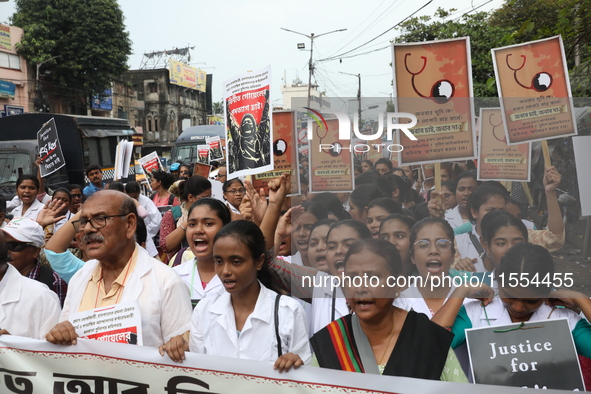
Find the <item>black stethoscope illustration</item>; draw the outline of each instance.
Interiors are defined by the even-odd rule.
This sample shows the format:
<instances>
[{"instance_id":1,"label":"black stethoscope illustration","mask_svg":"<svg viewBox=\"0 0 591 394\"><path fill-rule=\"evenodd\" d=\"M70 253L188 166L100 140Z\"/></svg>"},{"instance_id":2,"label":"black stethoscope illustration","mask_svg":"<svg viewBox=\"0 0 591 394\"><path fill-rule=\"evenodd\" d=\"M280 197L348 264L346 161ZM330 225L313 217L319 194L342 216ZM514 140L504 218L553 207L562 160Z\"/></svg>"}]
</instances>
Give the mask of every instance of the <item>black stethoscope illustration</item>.
<instances>
[{"instance_id":1,"label":"black stethoscope illustration","mask_svg":"<svg viewBox=\"0 0 591 394\"><path fill-rule=\"evenodd\" d=\"M340 155L342 151L342 146L340 143L336 142L331 144L331 148L322 148L322 151L329 154L334 157L336 157ZM319 146L322 147L322 143L323 139L327 136L328 132L328 128L322 136L319 133L321 127L316 127L315 133L319 140Z\"/></svg>"},{"instance_id":2,"label":"black stethoscope illustration","mask_svg":"<svg viewBox=\"0 0 591 394\"><path fill-rule=\"evenodd\" d=\"M496 133L496 128L504 124L502 118L501 121L499 124L493 124L492 121L492 116L495 115L491 113L489 116L489 124L493 127L492 132L493 135L495 139L506 144L506 137L504 134L502 139L497 136Z\"/></svg>"},{"instance_id":3,"label":"black stethoscope illustration","mask_svg":"<svg viewBox=\"0 0 591 394\"><path fill-rule=\"evenodd\" d=\"M514 71L514 78L517 83L522 87L526 89L532 89L538 92L543 92L547 90L551 87L553 81L552 77L549 73L545 72L541 72L536 74L532 79L531 86L528 87L521 83L517 77L517 71L521 70L525 66L526 60L526 55L520 55L523 59L522 65L518 68L513 68L509 63L509 58L513 54L507 54L506 59L506 63L508 68Z\"/></svg>"},{"instance_id":4,"label":"black stethoscope illustration","mask_svg":"<svg viewBox=\"0 0 591 394\"><path fill-rule=\"evenodd\" d=\"M407 63L407 59L412 53L406 53L404 59L405 67L408 73L412 75L411 83L414 90L420 97L429 98L433 99L436 103L440 104L444 104L448 102L453 96L455 91L455 87L453 83L448 80L443 79L438 81L433 85L431 89L430 96L426 96L420 93L417 88L415 84L415 77L423 72L427 64L427 59L425 56L421 56L421 59L423 59L423 65L420 71L412 73L409 69Z\"/></svg>"}]
</instances>

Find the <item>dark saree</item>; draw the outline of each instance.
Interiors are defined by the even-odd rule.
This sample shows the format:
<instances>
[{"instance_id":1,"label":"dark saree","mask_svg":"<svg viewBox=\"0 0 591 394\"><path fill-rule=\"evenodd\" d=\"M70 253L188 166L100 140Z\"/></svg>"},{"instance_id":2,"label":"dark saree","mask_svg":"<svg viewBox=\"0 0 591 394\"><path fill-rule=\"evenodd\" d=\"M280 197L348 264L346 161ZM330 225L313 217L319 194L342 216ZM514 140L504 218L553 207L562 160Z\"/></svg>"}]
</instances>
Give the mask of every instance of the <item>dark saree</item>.
<instances>
[{"instance_id":1,"label":"dark saree","mask_svg":"<svg viewBox=\"0 0 591 394\"><path fill-rule=\"evenodd\" d=\"M452 333L432 322L425 315L409 311L395 346L382 374L387 375L426 379L439 380L448 355L453 337ZM331 323L314 335L310 340L319 363L320 367L347 371L367 373L378 373L377 365L367 338L360 327L357 317L352 315L347 315Z\"/></svg>"}]
</instances>

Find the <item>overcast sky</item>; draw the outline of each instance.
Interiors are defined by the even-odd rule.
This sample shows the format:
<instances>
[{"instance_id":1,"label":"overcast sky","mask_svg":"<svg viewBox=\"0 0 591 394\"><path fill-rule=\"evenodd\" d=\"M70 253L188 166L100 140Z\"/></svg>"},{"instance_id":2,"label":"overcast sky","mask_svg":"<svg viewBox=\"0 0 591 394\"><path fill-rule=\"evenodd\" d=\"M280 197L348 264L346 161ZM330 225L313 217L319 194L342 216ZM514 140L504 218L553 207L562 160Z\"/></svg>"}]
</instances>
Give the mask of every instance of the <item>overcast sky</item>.
<instances>
[{"instance_id":1,"label":"overcast sky","mask_svg":"<svg viewBox=\"0 0 591 394\"><path fill-rule=\"evenodd\" d=\"M310 42L308 38L281 30L282 27L309 35L313 33L317 35L339 29L348 31L334 33L314 39L314 61L346 52L374 38L407 17L429 1L389 0L325 0L317 1L305 0L273 1L267 0L245 1L232 0L218 1L177 0L173 1L151 0L119 0L133 45L133 53L128 61L131 69L139 68L144 53L188 46L196 47L191 52L191 64L213 74L213 101L220 101L222 96L222 82L237 74L271 65L273 77L272 97L274 106L281 103L280 86L286 81L289 85L297 76L307 85ZM365 55L339 60L323 61L316 64L315 80L319 85L319 90L330 96L353 97L357 96L358 78L339 73L362 74L362 97L388 97L391 92L391 50L383 49ZM433 1L416 15L433 15L438 7L457 9L452 19L484 4L479 10L488 10L500 7L504 0L431 0ZM384 48L397 34L392 30L369 44L351 53L353 54ZM14 12L14 0L0 3L0 22L8 22L8 16ZM306 43L306 50L297 50L297 43Z\"/></svg>"}]
</instances>

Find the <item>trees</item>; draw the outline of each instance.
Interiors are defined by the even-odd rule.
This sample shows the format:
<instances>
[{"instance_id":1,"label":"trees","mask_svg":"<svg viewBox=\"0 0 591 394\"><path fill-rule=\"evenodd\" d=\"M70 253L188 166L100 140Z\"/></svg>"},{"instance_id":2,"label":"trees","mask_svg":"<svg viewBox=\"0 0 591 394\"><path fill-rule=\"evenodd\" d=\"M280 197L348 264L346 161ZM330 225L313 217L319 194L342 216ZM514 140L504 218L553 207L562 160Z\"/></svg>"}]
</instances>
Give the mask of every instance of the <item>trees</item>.
<instances>
[{"instance_id":1,"label":"trees","mask_svg":"<svg viewBox=\"0 0 591 394\"><path fill-rule=\"evenodd\" d=\"M396 38L396 42L417 42L470 36L474 97L493 97L497 96L496 86L488 81L495 76L490 49L500 47L504 37L511 32L511 28L504 26L489 26L489 13L483 12L468 14L452 20L447 20L454 10L447 11L439 8L434 18L426 16L412 18L400 25L401 34Z\"/></svg>"},{"instance_id":2,"label":"trees","mask_svg":"<svg viewBox=\"0 0 591 394\"><path fill-rule=\"evenodd\" d=\"M24 29L23 40L16 48L31 64L36 65L43 63L43 71L51 72L43 81L52 88L54 94L72 99L87 99L93 96L102 94L110 85L113 77L117 77L127 70L126 60L131 53L131 42L124 26L124 16L116 0L15 0L16 11L10 20L12 24Z\"/></svg>"}]
</instances>

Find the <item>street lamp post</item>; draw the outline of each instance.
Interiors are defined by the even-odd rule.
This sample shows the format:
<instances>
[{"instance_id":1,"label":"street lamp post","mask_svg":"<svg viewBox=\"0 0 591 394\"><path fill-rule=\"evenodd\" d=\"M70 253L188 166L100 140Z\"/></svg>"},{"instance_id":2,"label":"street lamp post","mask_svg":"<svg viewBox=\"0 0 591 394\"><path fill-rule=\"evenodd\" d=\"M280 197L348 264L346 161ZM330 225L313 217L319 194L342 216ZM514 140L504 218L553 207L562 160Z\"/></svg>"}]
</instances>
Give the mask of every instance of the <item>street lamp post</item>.
<instances>
[{"instance_id":1,"label":"street lamp post","mask_svg":"<svg viewBox=\"0 0 591 394\"><path fill-rule=\"evenodd\" d=\"M361 106L361 77L359 73L358 74L354 74L342 72L340 72L341 74L353 76L358 78L358 91L357 95L358 105L358 118L359 130L361 130L361 111L362 113Z\"/></svg>"},{"instance_id":2,"label":"street lamp post","mask_svg":"<svg viewBox=\"0 0 591 394\"><path fill-rule=\"evenodd\" d=\"M42 61L44 62L38 63L36 65L36 73L35 88L38 99L41 100L41 93L39 87L39 75L40 67L47 62L55 59L58 58L62 57L62 55L57 55ZM41 110L42 106L40 103L40 108Z\"/></svg>"},{"instance_id":3,"label":"street lamp post","mask_svg":"<svg viewBox=\"0 0 591 394\"><path fill-rule=\"evenodd\" d=\"M311 80L313 72L314 67L313 66L313 43L314 39L324 35L330 34L332 33L345 31L348 29L340 29L316 35L313 32L309 35L284 28L280 28L283 30L304 36L310 39L311 43L310 48L309 71L308 91L307 96L307 107L310 107L311 93ZM300 45L297 46L300 48Z\"/></svg>"}]
</instances>

